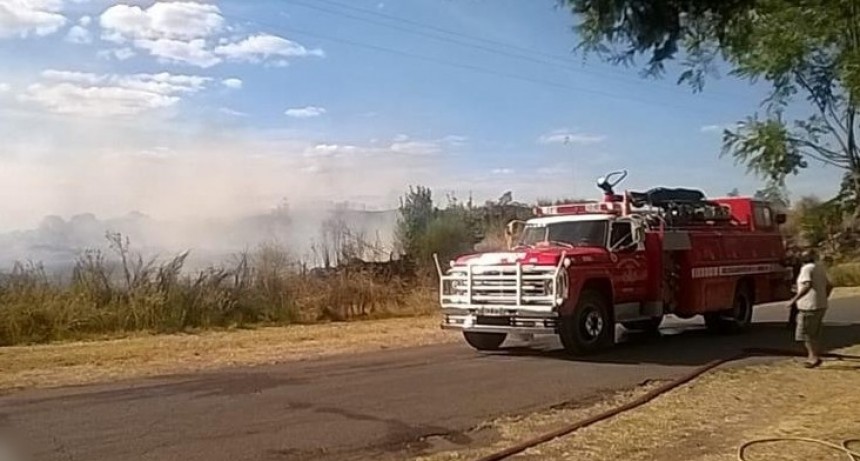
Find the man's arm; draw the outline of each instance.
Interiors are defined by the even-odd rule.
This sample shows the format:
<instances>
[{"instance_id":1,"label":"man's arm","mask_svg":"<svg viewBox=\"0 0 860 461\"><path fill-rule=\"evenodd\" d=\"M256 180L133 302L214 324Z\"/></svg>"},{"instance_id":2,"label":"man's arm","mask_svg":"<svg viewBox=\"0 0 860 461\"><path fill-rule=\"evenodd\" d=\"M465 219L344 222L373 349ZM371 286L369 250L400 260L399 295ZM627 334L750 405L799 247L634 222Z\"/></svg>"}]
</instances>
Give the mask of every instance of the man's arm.
<instances>
[{"instance_id":1,"label":"man's arm","mask_svg":"<svg viewBox=\"0 0 860 461\"><path fill-rule=\"evenodd\" d=\"M812 290L812 274L814 266L810 264L806 265L802 266L799 272L797 280L798 284L798 289L791 301L788 305L792 305Z\"/></svg>"},{"instance_id":2,"label":"man's arm","mask_svg":"<svg viewBox=\"0 0 860 461\"><path fill-rule=\"evenodd\" d=\"M800 283L800 288L798 291L788 304L793 305L801 298L806 295L810 291L812 286L810 281L804 281Z\"/></svg>"}]
</instances>

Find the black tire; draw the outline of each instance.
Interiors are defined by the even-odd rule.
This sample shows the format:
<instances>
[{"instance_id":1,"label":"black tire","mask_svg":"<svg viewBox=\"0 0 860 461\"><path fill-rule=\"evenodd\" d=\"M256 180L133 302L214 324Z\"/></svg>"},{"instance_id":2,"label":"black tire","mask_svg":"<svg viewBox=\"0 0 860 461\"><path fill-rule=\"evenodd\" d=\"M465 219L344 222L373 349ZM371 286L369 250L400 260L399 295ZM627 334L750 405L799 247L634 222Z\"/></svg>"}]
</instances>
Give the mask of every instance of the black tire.
<instances>
[{"instance_id":1,"label":"black tire","mask_svg":"<svg viewBox=\"0 0 860 461\"><path fill-rule=\"evenodd\" d=\"M659 328L663 320L663 316L659 316L657 317L653 317L649 319L626 322L621 322L625 329L645 332L649 334L655 334L659 332Z\"/></svg>"},{"instance_id":2,"label":"black tire","mask_svg":"<svg viewBox=\"0 0 860 461\"><path fill-rule=\"evenodd\" d=\"M752 292L744 285L740 285L736 290L732 308L724 311L705 314L705 322L708 329L714 332L721 333L737 333L742 332L748 329L752 322L753 304L754 302Z\"/></svg>"},{"instance_id":3,"label":"black tire","mask_svg":"<svg viewBox=\"0 0 860 461\"><path fill-rule=\"evenodd\" d=\"M470 332L464 332L463 334L466 341L473 348L480 351L493 351L498 350L508 335L504 333L492 333Z\"/></svg>"},{"instance_id":4,"label":"black tire","mask_svg":"<svg viewBox=\"0 0 860 461\"><path fill-rule=\"evenodd\" d=\"M607 298L600 291L590 290L585 290L581 294L575 308L572 313L561 317L559 325L559 335L563 346L566 352L572 355L583 355L595 352L610 346L614 343L615 328Z\"/></svg>"}]
</instances>

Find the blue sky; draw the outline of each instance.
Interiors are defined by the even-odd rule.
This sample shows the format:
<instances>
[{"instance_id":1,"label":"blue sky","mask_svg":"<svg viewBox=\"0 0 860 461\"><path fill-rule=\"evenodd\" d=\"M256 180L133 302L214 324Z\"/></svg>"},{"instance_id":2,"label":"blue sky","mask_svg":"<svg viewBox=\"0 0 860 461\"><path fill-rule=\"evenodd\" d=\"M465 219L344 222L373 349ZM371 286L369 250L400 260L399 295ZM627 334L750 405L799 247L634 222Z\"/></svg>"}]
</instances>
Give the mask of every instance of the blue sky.
<instances>
[{"instance_id":1,"label":"blue sky","mask_svg":"<svg viewBox=\"0 0 860 461\"><path fill-rule=\"evenodd\" d=\"M248 213L272 207L280 201L352 200L378 207L393 206L409 184L428 184L440 198L448 192L485 199L513 190L516 199L596 195L593 179L610 169L629 168L628 187L691 186L719 196L736 187L750 194L762 183L720 155L720 129L757 110L765 89L726 77L711 80L701 95L674 84L675 73L661 80L641 79L636 68L615 67L575 54L574 18L550 0L297 0L186 2L79 0L0 0L0 127L0 209L4 228L34 225L43 215L91 212L107 217L137 210L161 217L185 217ZM816 166L788 183L795 196L813 193L824 196L833 192L838 172Z\"/></svg>"}]
</instances>

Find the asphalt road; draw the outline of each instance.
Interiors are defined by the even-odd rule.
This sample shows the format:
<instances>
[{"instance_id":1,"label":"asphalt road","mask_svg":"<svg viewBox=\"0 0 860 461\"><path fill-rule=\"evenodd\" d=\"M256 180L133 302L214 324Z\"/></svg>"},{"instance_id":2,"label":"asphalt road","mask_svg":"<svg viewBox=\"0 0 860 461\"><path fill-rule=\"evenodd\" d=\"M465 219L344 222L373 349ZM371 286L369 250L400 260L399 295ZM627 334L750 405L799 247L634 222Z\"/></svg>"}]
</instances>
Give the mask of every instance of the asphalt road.
<instances>
[{"instance_id":1,"label":"asphalt road","mask_svg":"<svg viewBox=\"0 0 860 461\"><path fill-rule=\"evenodd\" d=\"M541 342L528 349L514 344L501 353L480 354L461 344L394 350L314 361L99 385L19 393L0 399L0 421L20 440L27 440L39 460L128 461L144 460L181 461L406 458L422 451L479 442L469 430L487 419L548 408L559 404L592 400L609 391L633 387L649 379L668 379L703 363L750 346L792 347L790 332L783 327L787 311L774 305L758 308L754 330L741 336L715 336L703 332L699 322L667 322L659 339L619 333L622 343L611 351L585 359L569 359L560 354L555 340ZM836 300L828 314L827 346L840 347L860 342L860 305L860 298Z\"/></svg>"}]
</instances>

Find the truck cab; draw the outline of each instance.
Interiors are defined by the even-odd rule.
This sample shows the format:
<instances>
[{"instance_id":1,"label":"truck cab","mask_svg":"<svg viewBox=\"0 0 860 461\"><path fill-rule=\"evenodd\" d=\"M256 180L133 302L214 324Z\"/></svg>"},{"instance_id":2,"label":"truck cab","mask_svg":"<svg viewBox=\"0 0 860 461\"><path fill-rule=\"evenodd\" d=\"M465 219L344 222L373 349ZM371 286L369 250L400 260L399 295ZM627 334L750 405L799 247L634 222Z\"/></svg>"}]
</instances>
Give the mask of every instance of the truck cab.
<instances>
[{"instance_id":1,"label":"truck cab","mask_svg":"<svg viewBox=\"0 0 860 461\"><path fill-rule=\"evenodd\" d=\"M656 331L666 314L687 318L703 314L710 329L724 331L744 329L750 323L753 303L788 299L790 282L782 263L785 253L777 228L779 220L767 204L744 198L708 201L699 191L656 188L644 193L616 194L604 178L597 183L604 191L604 201L572 203L535 208L535 217L519 224L519 232L511 241L509 251L468 254L454 259L444 271L437 260L443 328L461 330L469 344L479 350L497 350L509 334L557 334L566 350L575 354L589 353L613 344L616 324L635 330Z\"/></svg>"}]
</instances>

